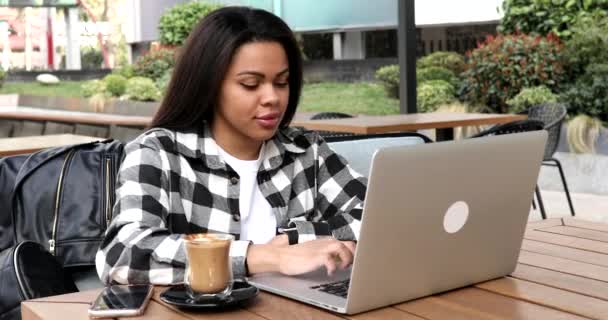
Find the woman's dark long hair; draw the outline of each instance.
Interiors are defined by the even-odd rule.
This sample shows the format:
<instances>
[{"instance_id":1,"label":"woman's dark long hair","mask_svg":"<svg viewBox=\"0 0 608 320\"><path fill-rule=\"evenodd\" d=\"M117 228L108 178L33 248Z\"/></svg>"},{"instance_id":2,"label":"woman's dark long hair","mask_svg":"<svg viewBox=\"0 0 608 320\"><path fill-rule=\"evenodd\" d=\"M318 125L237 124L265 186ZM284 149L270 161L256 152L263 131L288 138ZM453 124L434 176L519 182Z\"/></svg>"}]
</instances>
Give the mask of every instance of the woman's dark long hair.
<instances>
[{"instance_id":1,"label":"woman's dark long hair","mask_svg":"<svg viewBox=\"0 0 608 320\"><path fill-rule=\"evenodd\" d=\"M273 14L263 10L245 7L230 6L215 10L202 19L192 31L180 53L164 98L149 127L161 127L171 129L194 129L200 127L204 121L211 121L216 106L223 81L233 57L238 48L244 44L257 41L271 41L280 43L286 52L289 66L289 76L288 81L290 90L287 108L280 126L285 127L289 125L295 113L302 87L302 61L298 45L292 32L285 22Z\"/></svg>"}]
</instances>

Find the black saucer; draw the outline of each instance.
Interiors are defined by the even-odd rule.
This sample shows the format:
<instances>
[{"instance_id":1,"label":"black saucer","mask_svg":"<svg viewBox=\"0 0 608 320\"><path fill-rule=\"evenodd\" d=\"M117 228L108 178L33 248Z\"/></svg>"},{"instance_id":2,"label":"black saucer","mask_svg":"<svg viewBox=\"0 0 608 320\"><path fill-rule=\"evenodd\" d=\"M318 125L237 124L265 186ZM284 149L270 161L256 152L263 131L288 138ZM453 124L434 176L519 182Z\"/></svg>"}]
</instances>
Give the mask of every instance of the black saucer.
<instances>
[{"instance_id":1,"label":"black saucer","mask_svg":"<svg viewBox=\"0 0 608 320\"><path fill-rule=\"evenodd\" d=\"M200 309L211 308L222 308L234 306L245 302L255 297L259 292L258 288L244 281L235 281L233 285L233 289L230 295L224 297L220 296L205 298L201 301L196 302L189 298L184 285L175 286L168 289L161 293L160 298L162 301L179 307L188 308L196 308Z\"/></svg>"}]
</instances>

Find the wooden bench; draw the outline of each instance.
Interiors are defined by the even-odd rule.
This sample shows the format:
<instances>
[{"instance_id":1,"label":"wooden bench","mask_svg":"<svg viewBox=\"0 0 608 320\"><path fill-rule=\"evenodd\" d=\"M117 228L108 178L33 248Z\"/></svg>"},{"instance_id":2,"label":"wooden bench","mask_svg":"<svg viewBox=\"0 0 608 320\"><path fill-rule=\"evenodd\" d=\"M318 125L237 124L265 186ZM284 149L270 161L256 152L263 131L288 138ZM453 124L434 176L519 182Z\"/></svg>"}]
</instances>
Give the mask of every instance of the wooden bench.
<instances>
[{"instance_id":1,"label":"wooden bench","mask_svg":"<svg viewBox=\"0 0 608 320\"><path fill-rule=\"evenodd\" d=\"M125 141L130 140L138 135L147 127L151 120L151 117L143 116L134 116L111 114L79 112L19 107L8 107L4 108L0 108L0 136L9 137L30 136L56 134L74 134L107 138L113 138Z\"/></svg>"}]
</instances>

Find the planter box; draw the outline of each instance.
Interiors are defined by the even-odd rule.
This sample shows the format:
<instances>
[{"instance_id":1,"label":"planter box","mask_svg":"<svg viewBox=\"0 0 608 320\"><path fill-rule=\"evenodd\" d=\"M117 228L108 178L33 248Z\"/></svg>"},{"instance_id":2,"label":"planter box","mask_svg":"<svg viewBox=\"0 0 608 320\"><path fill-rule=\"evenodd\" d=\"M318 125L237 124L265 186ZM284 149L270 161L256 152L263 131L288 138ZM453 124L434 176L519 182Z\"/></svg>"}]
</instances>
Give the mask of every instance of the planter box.
<instances>
[{"instance_id":1,"label":"planter box","mask_svg":"<svg viewBox=\"0 0 608 320\"><path fill-rule=\"evenodd\" d=\"M71 111L116 114L138 116L153 116L155 113L160 103L156 102L124 101L113 99L106 102L103 107L96 110L95 106L90 103L88 99L79 98L59 97L24 95L8 95L8 97L0 94L0 107L6 103L10 106L18 106Z\"/></svg>"},{"instance_id":2,"label":"planter box","mask_svg":"<svg viewBox=\"0 0 608 320\"><path fill-rule=\"evenodd\" d=\"M7 73L5 82L31 82L35 81L37 75L44 73L53 74L63 81L76 81L96 79L102 78L107 74L111 73L112 69L91 69L89 70L61 70L29 71L16 71L12 70Z\"/></svg>"},{"instance_id":3,"label":"planter box","mask_svg":"<svg viewBox=\"0 0 608 320\"><path fill-rule=\"evenodd\" d=\"M108 114L127 116L145 116L150 117L154 115L159 105L159 102L146 102L110 100L101 108L96 109L87 99L75 98L22 95L10 94L12 95L0 95L0 107L26 107L58 111L85 112L101 114ZM139 135L144 129L143 125L134 126L118 124L98 124L78 123L50 120L4 119L0 119L0 137L24 136L41 135L63 133L71 133L116 139L126 142Z\"/></svg>"},{"instance_id":4,"label":"planter box","mask_svg":"<svg viewBox=\"0 0 608 320\"><path fill-rule=\"evenodd\" d=\"M376 81L375 77L375 73L378 68L388 65L398 63L397 58L373 58L371 59L349 60L323 60L305 61L303 65L303 73L305 81L309 83L330 81L343 82Z\"/></svg>"}]
</instances>

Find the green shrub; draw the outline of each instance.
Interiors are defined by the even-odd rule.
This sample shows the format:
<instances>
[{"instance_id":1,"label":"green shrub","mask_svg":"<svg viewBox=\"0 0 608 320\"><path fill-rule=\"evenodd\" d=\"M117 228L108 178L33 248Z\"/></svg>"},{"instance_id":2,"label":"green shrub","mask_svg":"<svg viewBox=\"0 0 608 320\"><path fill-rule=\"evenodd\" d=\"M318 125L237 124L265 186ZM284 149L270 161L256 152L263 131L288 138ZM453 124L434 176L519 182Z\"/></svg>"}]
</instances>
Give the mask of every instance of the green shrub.
<instances>
[{"instance_id":1,"label":"green shrub","mask_svg":"<svg viewBox=\"0 0 608 320\"><path fill-rule=\"evenodd\" d=\"M134 67L132 64L128 64L120 68L114 69L112 73L115 74L119 75L127 79L131 78L135 76L134 71Z\"/></svg>"},{"instance_id":2,"label":"green shrub","mask_svg":"<svg viewBox=\"0 0 608 320\"><path fill-rule=\"evenodd\" d=\"M417 104L419 112L431 112L436 110L441 105L452 103L456 101L455 94L455 89L453 85L446 81L442 80L429 80L418 85L417 90Z\"/></svg>"},{"instance_id":3,"label":"green shrub","mask_svg":"<svg viewBox=\"0 0 608 320\"><path fill-rule=\"evenodd\" d=\"M144 101L156 101L160 99L161 94L157 87L152 79L143 77L133 77L127 81L126 90L126 94L131 100Z\"/></svg>"},{"instance_id":4,"label":"green shrub","mask_svg":"<svg viewBox=\"0 0 608 320\"><path fill-rule=\"evenodd\" d=\"M492 111L502 113L507 112L506 100L520 92L522 88L544 85L553 90L562 84L565 79L563 46L558 39L551 35L546 37L517 34L509 35L489 36L478 48L467 54L467 64L462 75L464 79L463 94L465 99L471 102L487 105Z\"/></svg>"},{"instance_id":5,"label":"green shrub","mask_svg":"<svg viewBox=\"0 0 608 320\"><path fill-rule=\"evenodd\" d=\"M420 69L431 67L441 67L452 71L455 75L459 75L464 69L465 61L463 56L455 52L437 51L421 58L417 60L416 65L417 68Z\"/></svg>"},{"instance_id":6,"label":"green shrub","mask_svg":"<svg viewBox=\"0 0 608 320\"><path fill-rule=\"evenodd\" d=\"M522 89L516 96L506 101L509 107L509 112L513 113L517 113L525 110L531 106L549 102L558 102L558 96L545 86L536 86L538 87L526 88Z\"/></svg>"},{"instance_id":7,"label":"green shrub","mask_svg":"<svg viewBox=\"0 0 608 320\"><path fill-rule=\"evenodd\" d=\"M168 69L174 68L175 60L174 50L168 49L160 49L156 50L153 50L138 58L133 68L133 72L134 76L150 78L155 81L161 78Z\"/></svg>"},{"instance_id":8,"label":"green shrub","mask_svg":"<svg viewBox=\"0 0 608 320\"><path fill-rule=\"evenodd\" d=\"M82 93L84 97L90 97L96 94L104 94L106 91L106 85L104 81L98 79L94 79L86 82L81 85Z\"/></svg>"},{"instance_id":9,"label":"green shrub","mask_svg":"<svg viewBox=\"0 0 608 320\"><path fill-rule=\"evenodd\" d=\"M105 83L106 89L111 96L119 97L125 93L127 80L126 78L120 75L114 74L110 74L105 76L103 80Z\"/></svg>"},{"instance_id":10,"label":"green shrub","mask_svg":"<svg viewBox=\"0 0 608 320\"><path fill-rule=\"evenodd\" d=\"M159 90L164 94L166 90L172 75L173 69L168 69L163 76L156 81L156 85Z\"/></svg>"},{"instance_id":11,"label":"green shrub","mask_svg":"<svg viewBox=\"0 0 608 320\"><path fill-rule=\"evenodd\" d=\"M565 54L567 58L570 71L573 79L583 74L587 65L592 64L600 64L608 61L608 17L604 14L597 14L579 21L572 27L572 36L569 40L565 42Z\"/></svg>"},{"instance_id":12,"label":"green shrub","mask_svg":"<svg viewBox=\"0 0 608 320\"><path fill-rule=\"evenodd\" d=\"M81 48L81 63L82 69L100 69L104 61L103 56L101 50L95 47L90 46L86 46Z\"/></svg>"},{"instance_id":13,"label":"green shrub","mask_svg":"<svg viewBox=\"0 0 608 320\"><path fill-rule=\"evenodd\" d=\"M542 35L546 35L552 33L563 39L568 39L572 37L571 27L580 20L591 15L608 10L608 0L505 0L502 4L502 8L504 13L497 31L505 34L517 32L530 33L536 33Z\"/></svg>"},{"instance_id":14,"label":"green shrub","mask_svg":"<svg viewBox=\"0 0 608 320\"><path fill-rule=\"evenodd\" d=\"M455 87L458 83L458 79L451 70L441 67L424 67L426 68L416 69L416 78L418 85L426 81L433 80L443 80L451 84Z\"/></svg>"},{"instance_id":15,"label":"green shrub","mask_svg":"<svg viewBox=\"0 0 608 320\"><path fill-rule=\"evenodd\" d=\"M400 84L399 65L389 65L380 68L376 71L375 76L377 80L381 82L382 85L385 89L388 96L392 98L399 98L399 82Z\"/></svg>"},{"instance_id":16,"label":"green shrub","mask_svg":"<svg viewBox=\"0 0 608 320\"><path fill-rule=\"evenodd\" d=\"M598 118L603 121L608 121L608 64L592 64L587 67L586 71L576 82L571 88L564 93L562 100L570 104L569 113L573 115L584 114Z\"/></svg>"},{"instance_id":17,"label":"green shrub","mask_svg":"<svg viewBox=\"0 0 608 320\"><path fill-rule=\"evenodd\" d=\"M0 66L0 87L1 89L3 85L6 77L6 73Z\"/></svg>"},{"instance_id":18,"label":"green shrub","mask_svg":"<svg viewBox=\"0 0 608 320\"><path fill-rule=\"evenodd\" d=\"M160 43L167 45L173 45L177 46L182 45L187 38L190 32L199 21L203 17L212 11L221 7L221 5L204 3L196 1L186 3L177 5L175 5L161 16L159 23L159 27Z\"/></svg>"}]
</instances>

